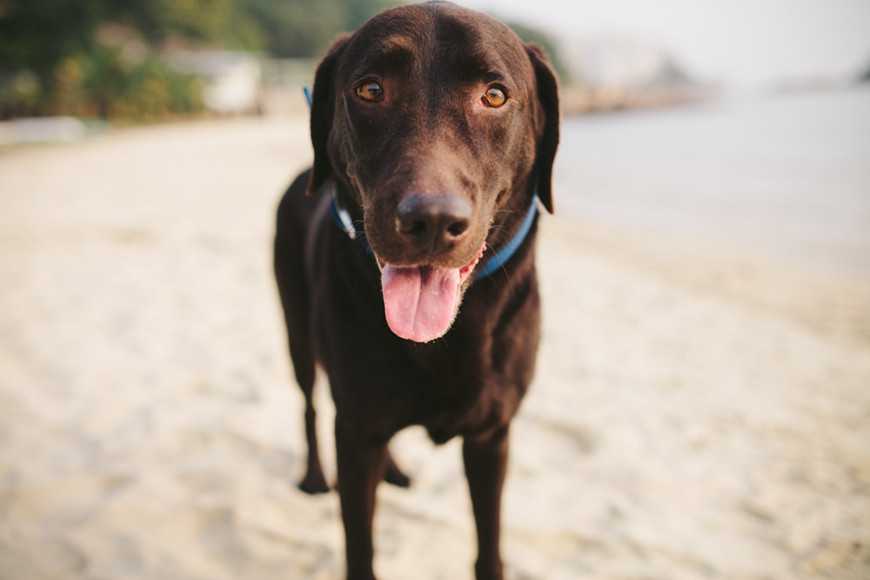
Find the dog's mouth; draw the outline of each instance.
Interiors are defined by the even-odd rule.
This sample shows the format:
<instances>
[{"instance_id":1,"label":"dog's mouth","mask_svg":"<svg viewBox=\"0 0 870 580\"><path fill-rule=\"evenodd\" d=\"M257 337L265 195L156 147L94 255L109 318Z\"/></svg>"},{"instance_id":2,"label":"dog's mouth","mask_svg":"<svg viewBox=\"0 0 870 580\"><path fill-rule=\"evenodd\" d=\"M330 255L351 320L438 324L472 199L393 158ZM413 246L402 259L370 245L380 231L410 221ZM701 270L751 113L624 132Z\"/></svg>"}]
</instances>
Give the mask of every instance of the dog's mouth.
<instances>
[{"instance_id":1,"label":"dog's mouth","mask_svg":"<svg viewBox=\"0 0 870 580\"><path fill-rule=\"evenodd\" d=\"M485 241L475 257L463 267L449 268L425 264L421 265L403 266L394 265L376 258L380 269L386 321L392 332L401 338L417 342L428 342L441 337L449 330L457 314L464 285L470 278L486 247Z\"/></svg>"}]
</instances>

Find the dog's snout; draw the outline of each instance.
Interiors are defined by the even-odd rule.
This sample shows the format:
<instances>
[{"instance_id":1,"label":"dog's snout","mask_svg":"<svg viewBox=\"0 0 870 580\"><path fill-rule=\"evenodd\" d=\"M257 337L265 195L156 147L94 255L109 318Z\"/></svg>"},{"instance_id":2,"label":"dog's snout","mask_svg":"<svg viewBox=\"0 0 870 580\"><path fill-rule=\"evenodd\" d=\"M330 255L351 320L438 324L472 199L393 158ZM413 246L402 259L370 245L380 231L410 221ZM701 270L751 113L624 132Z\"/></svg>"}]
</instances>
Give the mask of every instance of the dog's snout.
<instances>
[{"instance_id":1,"label":"dog's snout","mask_svg":"<svg viewBox=\"0 0 870 580\"><path fill-rule=\"evenodd\" d=\"M468 199L457 195L409 194L398 204L396 218L396 230L402 237L418 246L431 248L435 250L443 249L464 237L468 230L472 214L472 207Z\"/></svg>"}]
</instances>

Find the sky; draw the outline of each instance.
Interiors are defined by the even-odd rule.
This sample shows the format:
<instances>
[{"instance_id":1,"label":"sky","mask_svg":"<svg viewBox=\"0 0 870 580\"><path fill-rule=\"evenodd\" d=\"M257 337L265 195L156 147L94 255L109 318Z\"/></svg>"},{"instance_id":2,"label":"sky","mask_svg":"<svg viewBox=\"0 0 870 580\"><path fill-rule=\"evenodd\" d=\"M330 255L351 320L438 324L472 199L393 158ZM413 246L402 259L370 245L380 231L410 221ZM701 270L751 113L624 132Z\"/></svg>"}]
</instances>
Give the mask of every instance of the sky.
<instances>
[{"instance_id":1,"label":"sky","mask_svg":"<svg viewBox=\"0 0 870 580\"><path fill-rule=\"evenodd\" d=\"M583 38L629 38L671 51L690 72L698 77L738 86L760 85L785 79L813 76L835 77L855 74L859 70L870 66L870 0L583 0L572 2L560 0L454 0L460 4L506 18L521 20L547 28L570 46Z\"/></svg>"}]
</instances>

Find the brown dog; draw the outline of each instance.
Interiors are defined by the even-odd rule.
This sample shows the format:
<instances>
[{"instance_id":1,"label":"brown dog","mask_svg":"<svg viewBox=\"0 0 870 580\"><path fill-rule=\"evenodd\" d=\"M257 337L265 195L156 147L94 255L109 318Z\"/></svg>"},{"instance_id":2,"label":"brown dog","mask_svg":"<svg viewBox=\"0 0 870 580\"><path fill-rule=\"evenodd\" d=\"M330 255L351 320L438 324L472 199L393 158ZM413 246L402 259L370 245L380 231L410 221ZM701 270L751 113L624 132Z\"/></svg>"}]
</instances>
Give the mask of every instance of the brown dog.
<instances>
[{"instance_id":1,"label":"brown dog","mask_svg":"<svg viewBox=\"0 0 870 580\"><path fill-rule=\"evenodd\" d=\"M557 81L541 50L524 44L508 27L482 14L447 3L437 2L392 9L371 19L354 34L338 39L316 70L311 116L314 165L295 180L279 204L275 245L275 271L286 318L295 373L306 400L307 471L299 487L310 494L328 491L318 455L312 394L317 362L326 370L337 411L335 427L339 489L346 542L347 576L349 580L373 580L372 522L376 488L381 478L404 487L409 481L390 458L387 445L393 434L410 425L422 425L437 444L462 435L464 461L478 534L477 580L503 579L499 540L501 494L507 463L509 425L533 376L539 337L540 313L534 254L536 222L535 197L551 212L551 171L559 138Z\"/></svg>"}]
</instances>

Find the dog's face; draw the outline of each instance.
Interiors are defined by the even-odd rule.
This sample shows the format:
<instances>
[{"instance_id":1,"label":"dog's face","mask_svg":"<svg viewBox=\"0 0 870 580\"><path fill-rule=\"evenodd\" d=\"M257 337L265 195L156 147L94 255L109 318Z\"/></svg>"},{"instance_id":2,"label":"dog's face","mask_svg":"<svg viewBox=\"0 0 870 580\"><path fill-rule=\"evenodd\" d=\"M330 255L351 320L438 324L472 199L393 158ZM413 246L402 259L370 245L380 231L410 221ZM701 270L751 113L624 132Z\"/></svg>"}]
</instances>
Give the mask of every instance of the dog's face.
<instances>
[{"instance_id":1,"label":"dog's face","mask_svg":"<svg viewBox=\"0 0 870 580\"><path fill-rule=\"evenodd\" d=\"M558 140L558 100L555 76L540 49L524 45L508 27L482 14L442 2L396 8L374 17L354 34L338 40L316 70L311 125L315 159L309 190L317 189L330 177L340 183L341 201L361 223L381 269L386 318L391 329L402 338L423 342L443 336L451 325L475 267L487 250L505 242L527 210L535 190L547 209L552 211L550 175Z\"/></svg>"}]
</instances>

